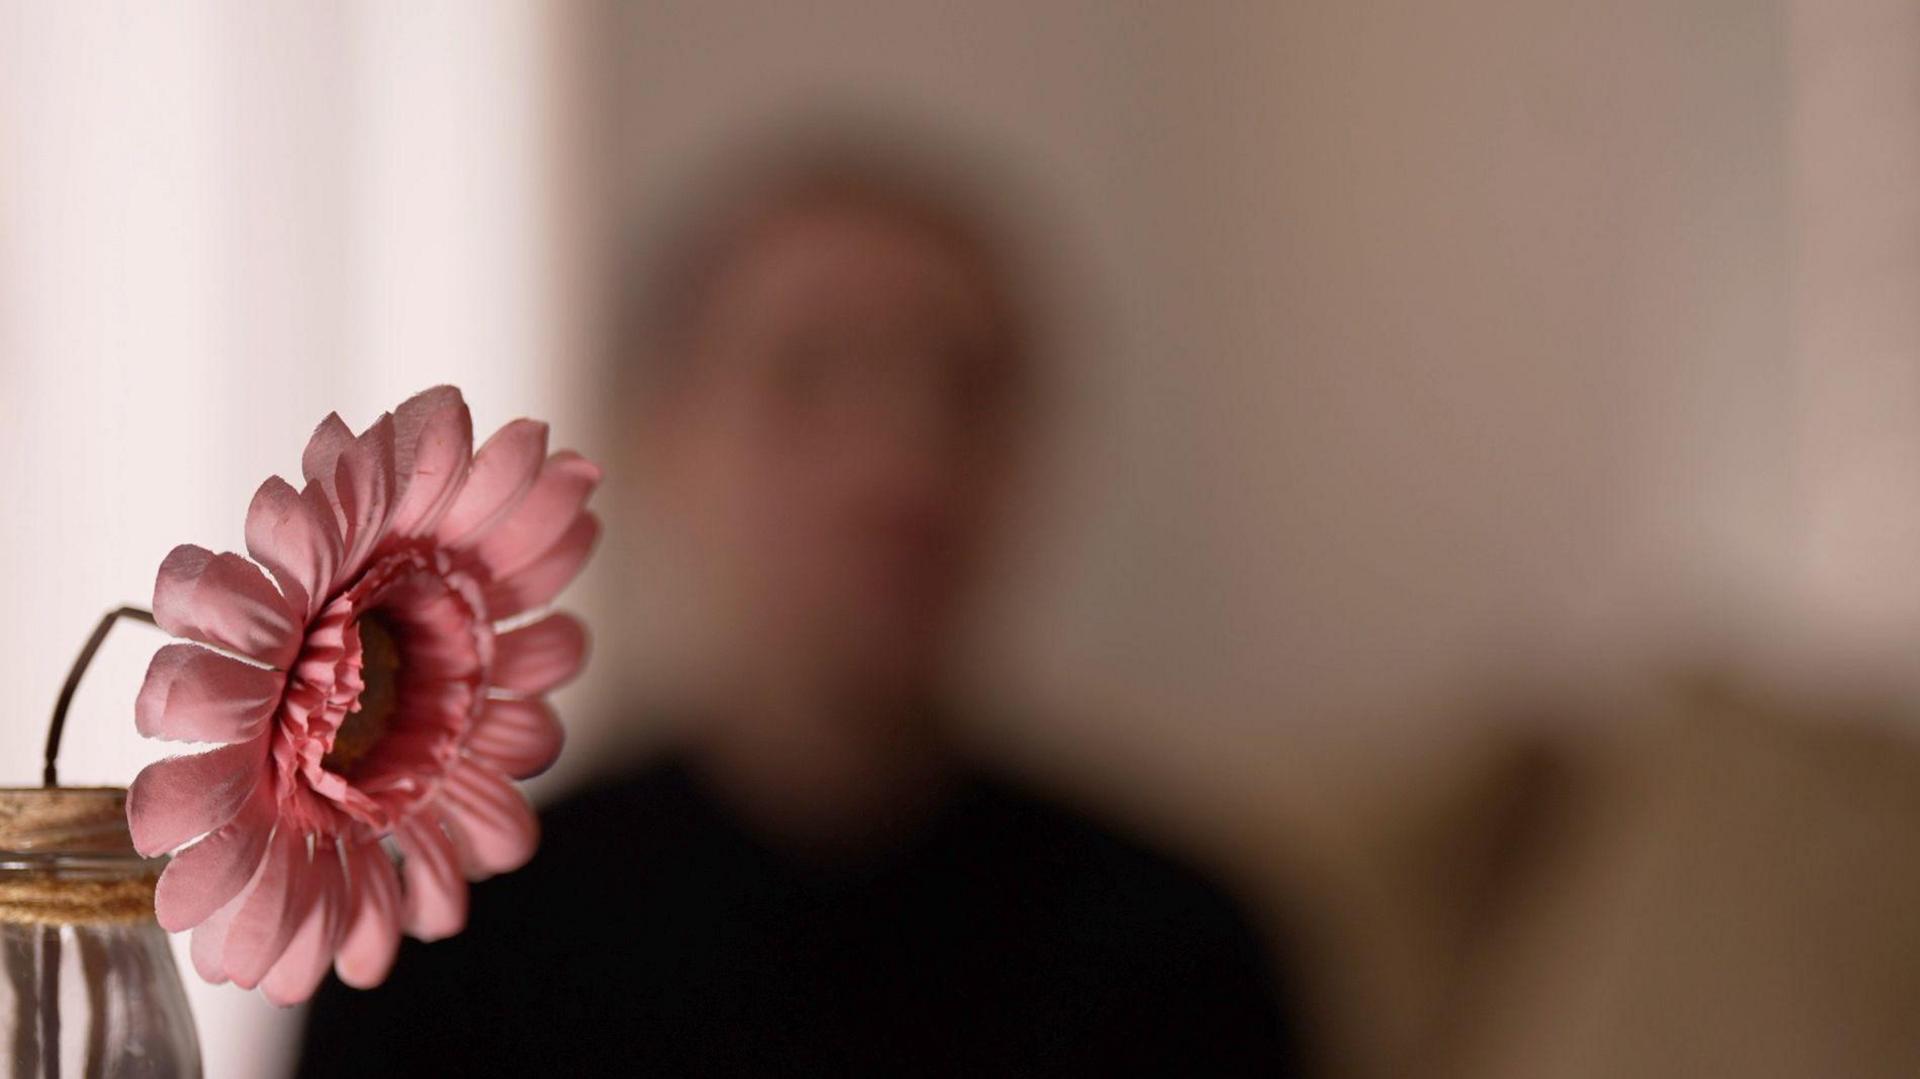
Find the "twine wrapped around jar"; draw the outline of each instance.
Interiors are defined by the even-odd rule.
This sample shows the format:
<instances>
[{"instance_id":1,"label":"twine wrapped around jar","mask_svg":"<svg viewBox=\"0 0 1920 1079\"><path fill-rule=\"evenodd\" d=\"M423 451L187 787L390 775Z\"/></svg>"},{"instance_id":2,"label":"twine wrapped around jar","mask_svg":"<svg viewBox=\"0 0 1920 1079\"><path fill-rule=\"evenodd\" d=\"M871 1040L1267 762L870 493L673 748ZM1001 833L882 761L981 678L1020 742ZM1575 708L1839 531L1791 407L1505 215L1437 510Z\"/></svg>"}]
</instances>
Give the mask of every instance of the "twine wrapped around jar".
<instances>
[{"instance_id":1,"label":"twine wrapped around jar","mask_svg":"<svg viewBox=\"0 0 1920 1079\"><path fill-rule=\"evenodd\" d=\"M125 789L48 787L0 790L0 1075L30 1079L123 1074L162 1075L192 1079L200 1074L198 1042L168 941L154 917L154 890L163 860L142 858L133 847L125 817Z\"/></svg>"},{"instance_id":2,"label":"twine wrapped around jar","mask_svg":"<svg viewBox=\"0 0 1920 1079\"><path fill-rule=\"evenodd\" d=\"M87 880L48 875L0 881L0 924L55 925L100 924L130 924L153 919L154 875L118 880Z\"/></svg>"},{"instance_id":3,"label":"twine wrapped around jar","mask_svg":"<svg viewBox=\"0 0 1920 1079\"><path fill-rule=\"evenodd\" d=\"M132 846L125 818L123 788L50 788L0 790L0 924L37 925L121 924L149 921L153 918L153 894L161 862L139 858Z\"/></svg>"}]
</instances>

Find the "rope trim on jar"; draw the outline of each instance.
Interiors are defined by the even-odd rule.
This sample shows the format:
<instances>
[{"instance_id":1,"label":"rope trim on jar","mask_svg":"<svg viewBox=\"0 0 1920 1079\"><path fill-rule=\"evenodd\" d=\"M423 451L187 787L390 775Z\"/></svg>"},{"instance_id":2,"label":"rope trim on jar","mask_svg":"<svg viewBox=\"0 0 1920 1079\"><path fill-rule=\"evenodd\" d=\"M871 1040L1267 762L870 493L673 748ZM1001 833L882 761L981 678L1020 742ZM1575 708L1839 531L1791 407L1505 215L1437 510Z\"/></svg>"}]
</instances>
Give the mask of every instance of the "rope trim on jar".
<instances>
[{"instance_id":1,"label":"rope trim on jar","mask_svg":"<svg viewBox=\"0 0 1920 1079\"><path fill-rule=\"evenodd\" d=\"M88 879L45 873L0 874L0 924L51 926L78 924L128 924L150 921L154 918L154 893L157 876L148 874L107 879Z\"/></svg>"}]
</instances>

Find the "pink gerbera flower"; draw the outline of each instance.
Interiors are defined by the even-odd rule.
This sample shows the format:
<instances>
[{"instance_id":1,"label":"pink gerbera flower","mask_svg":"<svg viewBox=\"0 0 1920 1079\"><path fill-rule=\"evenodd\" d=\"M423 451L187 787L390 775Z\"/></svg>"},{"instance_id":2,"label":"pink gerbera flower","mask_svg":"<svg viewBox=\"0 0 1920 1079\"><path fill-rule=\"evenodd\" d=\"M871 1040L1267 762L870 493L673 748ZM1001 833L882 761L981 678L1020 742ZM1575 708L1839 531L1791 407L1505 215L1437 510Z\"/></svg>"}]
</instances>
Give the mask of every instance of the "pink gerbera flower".
<instances>
[{"instance_id":1,"label":"pink gerbera flower","mask_svg":"<svg viewBox=\"0 0 1920 1079\"><path fill-rule=\"evenodd\" d=\"M309 997L331 964L346 983L369 988L386 978L402 931L427 941L455 934L466 922L467 882L522 866L538 843L537 820L512 780L540 773L557 757L564 734L543 695L578 672L587 646L581 624L563 612L527 620L577 574L597 539L599 524L584 506L601 473L572 451L547 455L545 424L516 419L473 453L470 414L457 389L442 386L415 396L356 436L333 414L320 423L302 457L303 489L272 476L257 490L245 522L247 558L183 544L160 567L152 608L159 626L186 640L158 650L136 702L137 728L148 737L222 745L206 753L159 760L138 775L126 803L135 846L146 855L177 850L156 887L156 917L170 932L193 928L192 960L204 978L255 987L281 1005Z\"/></svg>"}]
</instances>

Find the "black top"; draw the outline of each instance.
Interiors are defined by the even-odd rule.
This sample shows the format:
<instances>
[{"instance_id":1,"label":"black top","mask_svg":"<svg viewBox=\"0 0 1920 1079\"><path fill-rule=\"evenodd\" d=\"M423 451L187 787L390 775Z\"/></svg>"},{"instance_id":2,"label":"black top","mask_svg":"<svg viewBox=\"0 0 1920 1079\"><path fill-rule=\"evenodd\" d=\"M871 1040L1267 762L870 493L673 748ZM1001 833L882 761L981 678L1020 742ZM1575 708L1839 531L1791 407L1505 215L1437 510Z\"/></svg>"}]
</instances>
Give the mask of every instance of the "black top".
<instances>
[{"instance_id":1,"label":"black top","mask_svg":"<svg viewBox=\"0 0 1920 1079\"><path fill-rule=\"evenodd\" d=\"M358 993L330 979L314 1001L300 1068L301 1076L542 1075L1286 1075L1293 1056L1267 953L1234 906L1202 877L1058 806L996 780L973 778L908 841L863 864L826 867L794 861L761 842L711 797L688 769L668 762L564 802L544 815L543 849L525 869L474 887L470 926L461 936L427 946L408 940L385 987Z\"/></svg>"}]
</instances>

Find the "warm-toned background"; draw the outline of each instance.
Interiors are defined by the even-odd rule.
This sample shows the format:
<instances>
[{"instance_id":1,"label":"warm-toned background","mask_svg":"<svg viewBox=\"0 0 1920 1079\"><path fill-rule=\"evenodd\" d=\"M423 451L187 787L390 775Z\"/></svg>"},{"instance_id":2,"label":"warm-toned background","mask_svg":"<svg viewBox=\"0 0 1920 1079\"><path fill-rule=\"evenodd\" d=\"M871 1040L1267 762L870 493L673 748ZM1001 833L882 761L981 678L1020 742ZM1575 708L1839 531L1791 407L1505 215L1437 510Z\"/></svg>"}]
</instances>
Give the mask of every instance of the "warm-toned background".
<instances>
[{"instance_id":1,"label":"warm-toned background","mask_svg":"<svg viewBox=\"0 0 1920 1079\"><path fill-rule=\"evenodd\" d=\"M1012 567L981 682L1015 714L981 736L1054 783L1218 857L1278 917L1306 923L1317 1030L1347 1068L1394 1068L1435 1013L1434 942L1418 896L1367 860L1367 839L1427 810L1421 779L1474 752L1473 704L1504 687L1619 685L1705 641L1819 679L1889 665L1920 633L1920 7L1909 0L1193 4L652 3L52 4L0 1L0 543L0 781L33 780L41 722L71 653L101 609L148 596L153 569L174 542L237 547L246 499L267 471L293 471L308 429L330 407L356 426L425 384L458 381L485 429L522 412L554 419L558 442L603 449L615 433L594 397L595 288L613 226L656 201L728 139L812 102L876 103L974 136L1042 194L1042 239L1071 268L1062 412L1029 535ZM556 785L628 734L606 722L667 625L615 531L583 599L599 626L596 673L569 694L577 744ZM156 750L136 743L129 708L151 641L123 629L78 703L68 775L122 783ZM271 1075L292 1021L245 994L191 985L212 1076Z\"/></svg>"}]
</instances>

